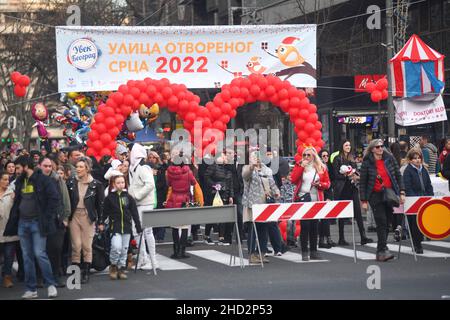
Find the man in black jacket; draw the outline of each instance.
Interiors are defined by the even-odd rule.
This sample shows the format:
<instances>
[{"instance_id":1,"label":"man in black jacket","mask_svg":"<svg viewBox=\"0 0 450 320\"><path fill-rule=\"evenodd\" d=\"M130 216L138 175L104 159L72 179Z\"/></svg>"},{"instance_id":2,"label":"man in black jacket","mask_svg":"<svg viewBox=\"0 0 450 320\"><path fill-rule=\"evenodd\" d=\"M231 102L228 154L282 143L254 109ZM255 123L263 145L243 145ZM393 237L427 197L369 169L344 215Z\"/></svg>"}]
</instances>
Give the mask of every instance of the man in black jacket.
<instances>
[{"instance_id":1,"label":"man in black jacket","mask_svg":"<svg viewBox=\"0 0 450 320\"><path fill-rule=\"evenodd\" d=\"M27 299L37 298L37 286L35 262L36 257L44 279L45 285L48 289L48 297L52 298L57 296L56 284L46 250L46 246L47 236L55 231L56 227L54 223L56 218L57 205L60 201L58 192L55 184L50 177L45 176L40 169L34 170L35 164L32 158L24 156L20 156L14 163L23 167L25 172L16 180L15 187L15 198L13 206L11 210L10 218L6 226L4 234L6 236L19 235L24 262L26 291L22 298Z\"/></svg>"}]
</instances>

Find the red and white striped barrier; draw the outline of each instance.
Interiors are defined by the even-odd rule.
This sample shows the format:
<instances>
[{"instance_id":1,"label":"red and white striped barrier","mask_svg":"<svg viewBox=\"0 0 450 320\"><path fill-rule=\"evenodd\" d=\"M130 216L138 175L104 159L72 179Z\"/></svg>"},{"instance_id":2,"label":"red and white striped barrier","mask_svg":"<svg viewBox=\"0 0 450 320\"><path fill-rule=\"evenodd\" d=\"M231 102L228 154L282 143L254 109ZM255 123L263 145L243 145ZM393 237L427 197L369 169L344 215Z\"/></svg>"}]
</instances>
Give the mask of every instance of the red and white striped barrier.
<instances>
[{"instance_id":1,"label":"red and white striped barrier","mask_svg":"<svg viewBox=\"0 0 450 320\"><path fill-rule=\"evenodd\" d=\"M344 200L340 201L328 201L308 202L286 203L262 204L252 205L252 217L254 222L270 222L282 220L300 220L323 219L346 218L351 218L354 216L353 201L349 200Z\"/></svg>"},{"instance_id":2,"label":"red and white striped barrier","mask_svg":"<svg viewBox=\"0 0 450 320\"><path fill-rule=\"evenodd\" d=\"M427 196L423 196L421 197L407 197L405 198L404 209L404 213L408 215L416 215L423 204L432 199L440 199L445 201L450 202L450 197L437 197Z\"/></svg>"}]
</instances>

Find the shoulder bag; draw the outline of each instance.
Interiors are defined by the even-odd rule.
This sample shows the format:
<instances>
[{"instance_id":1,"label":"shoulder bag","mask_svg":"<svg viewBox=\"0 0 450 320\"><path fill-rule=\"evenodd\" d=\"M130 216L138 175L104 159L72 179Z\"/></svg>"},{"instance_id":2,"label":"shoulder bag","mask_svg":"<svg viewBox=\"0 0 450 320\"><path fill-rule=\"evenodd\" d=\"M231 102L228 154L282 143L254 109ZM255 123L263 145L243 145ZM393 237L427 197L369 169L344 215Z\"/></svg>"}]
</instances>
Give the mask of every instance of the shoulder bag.
<instances>
[{"instance_id":1,"label":"shoulder bag","mask_svg":"<svg viewBox=\"0 0 450 320\"><path fill-rule=\"evenodd\" d=\"M386 188L383 183L383 181L380 175L377 175L378 182L379 181L382 185L383 197L383 201L388 205L391 207L399 207L400 203L400 200L398 196L392 188Z\"/></svg>"}]
</instances>

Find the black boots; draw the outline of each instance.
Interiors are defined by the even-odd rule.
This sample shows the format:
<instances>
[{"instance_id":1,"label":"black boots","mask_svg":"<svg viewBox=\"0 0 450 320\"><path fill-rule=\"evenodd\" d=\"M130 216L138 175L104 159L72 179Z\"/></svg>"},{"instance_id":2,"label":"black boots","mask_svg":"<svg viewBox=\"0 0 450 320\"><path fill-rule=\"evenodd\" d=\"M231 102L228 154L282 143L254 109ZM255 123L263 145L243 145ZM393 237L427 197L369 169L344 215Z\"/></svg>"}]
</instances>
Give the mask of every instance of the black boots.
<instances>
[{"instance_id":1,"label":"black boots","mask_svg":"<svg viewBox=\"0 0 450 320\"><path fill-rule=\"evenodd\" d=\"M91 263L83 263L82 266L82 273L81 284L85 284L89 282L90 264Z\"/></svg>"},{"instance_id":2,"label":"black boots","mask_svg":"<svg viewBox=\"0 0 450 320\"><path fill-rule=\"evenodd\" d=\"M364 245L368 243L372 243L373 241L373 239L367 237L365 231L366 230L362 230L360 235L361 237L361 245Z\"/></svg>"},{"instance_id":3,"label":"black boots","mask_svg":"<svg viewBox=\"0 0 450 320\"><path fill-rule=\"evenodd\" d=\"M181 259L190 258L190 256L185 253L186 248L185 246L181 246L181 250L180 250L181 252L180 257Z\"/></svg>"},{"instance_id":4,"label":"black boots","mask_svg":"<svg viewBox=\"0 0 450 320\"><path fill-rule=\"evenodd\" d=\"M179 243L174 242L173 244L173 248L174 252L170 257L173 259L178 259L180 258L179 253L180 255L180 248Z\"/></svg>"},{"instance_id":5,"label":"black boots","mask_svg":"<svg viewBox=\"0 0 450 320\"><path fill-rule=\"evenodd\" d=\"M330 249L331 247L332 246L327 243L325 243L325 237L321 236L320 238L319 236L319 242L318 246L319 248L323 248Z\"/></svg>"}]
</instances>

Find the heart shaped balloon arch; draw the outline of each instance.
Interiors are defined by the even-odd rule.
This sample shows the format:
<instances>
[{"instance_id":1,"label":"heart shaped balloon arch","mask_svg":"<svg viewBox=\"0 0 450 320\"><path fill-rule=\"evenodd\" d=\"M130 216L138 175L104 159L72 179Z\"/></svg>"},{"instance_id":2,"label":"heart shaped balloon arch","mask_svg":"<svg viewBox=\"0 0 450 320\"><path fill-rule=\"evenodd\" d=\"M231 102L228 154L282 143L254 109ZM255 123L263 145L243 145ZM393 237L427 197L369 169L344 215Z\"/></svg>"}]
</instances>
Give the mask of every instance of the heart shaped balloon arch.
<instances>
[{"instance_id":1,"label":"heart shaped balloon arch","mask_svg":"<svg viewBox=\"0 0 450 320\"><path fill-rule=\"evenodd\" d=\"M105 155L114 155L117 144L115 140L119 133L126 118L142 104L149 106L156 103L161 107L167 107L169 111L176 112L183 121L184 128L190 132L193 138L194 121L201 121L203 134L207 130L213 128L225 132L228 122L237 115L236 109L248 103L259 101L268 101L281 108L284 112L288 113L297 133L297 159L299 158L305 146L313 146L316 150L320 150L324 144L321 131L322 126L317 114L317 107L309 101L304 91L292 86L290 82L271 75L268 76L253 74L246 78L234 78L230 84L223 85L220 92L209 102L204 106L199 105L201 99L186 88L184 84L172 84L165 78L158 80L148 78L138 81L130 80L109 96L105 104L99 106L87 140L87 154L98 159ZM212 143L214 139L203 139L202 144L203 148Z\"/></svg>"}]
</instances>

